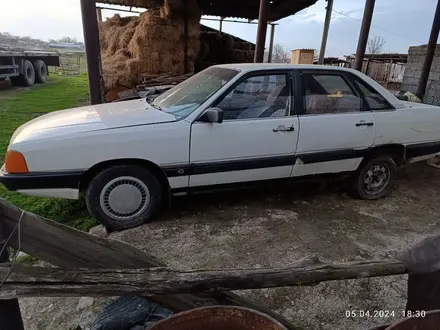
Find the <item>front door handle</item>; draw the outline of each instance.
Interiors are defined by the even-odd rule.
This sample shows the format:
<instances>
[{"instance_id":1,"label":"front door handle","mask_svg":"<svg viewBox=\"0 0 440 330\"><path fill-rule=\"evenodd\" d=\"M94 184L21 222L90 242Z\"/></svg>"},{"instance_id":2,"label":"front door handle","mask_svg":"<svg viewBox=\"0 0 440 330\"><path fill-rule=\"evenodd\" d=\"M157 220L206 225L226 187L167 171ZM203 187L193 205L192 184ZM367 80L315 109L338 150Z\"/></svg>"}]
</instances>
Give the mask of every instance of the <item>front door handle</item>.
<instances>
[{"instance_id":1,"label":"front door handle","mask_svg":"<svg viewBox=\"0 0 440 330\"><path fill-rule=\"evenodd\" d=\"M282 131L286 132L290 132L294 131L294 127L293 125L289 127L285 127L284 125L279 125L278 127L273 129L273 132L278 132Z\"/></svg>"},{"instance_id":2,"label":"front door handle","mask_svg":"<svg viewBox=\"0 0 440 330\"><path fill-rule=\"evenodd\" d=\"M361 122L354 124L357 126L355 127L366 126L374 126L374 123L372 122Z\"/></svg>"}]
</instances>

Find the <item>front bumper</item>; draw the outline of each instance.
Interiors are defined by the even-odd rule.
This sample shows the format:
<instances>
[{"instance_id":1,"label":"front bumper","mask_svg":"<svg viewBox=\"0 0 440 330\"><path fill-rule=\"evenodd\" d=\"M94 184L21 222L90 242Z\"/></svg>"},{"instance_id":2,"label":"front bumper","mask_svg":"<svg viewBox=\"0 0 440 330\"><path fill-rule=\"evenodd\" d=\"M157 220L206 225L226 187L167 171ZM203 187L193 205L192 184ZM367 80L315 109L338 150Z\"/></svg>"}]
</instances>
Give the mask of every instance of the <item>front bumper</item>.
<instances>
[{"instance_id":1,"label":"front bumper","mask_svg":"<svg viewBox=\"0 0 440 330\"><path fill-rule=\"evenodd\" d=\"M57 189L64 188L79 189L80 178L84 171L45 172L31 172L24 174L10 174L6 172L4 164L0 171L0 183L4 185L9 190L13 191L20 190L43 189Z\"/></svg>"}]
</instances>

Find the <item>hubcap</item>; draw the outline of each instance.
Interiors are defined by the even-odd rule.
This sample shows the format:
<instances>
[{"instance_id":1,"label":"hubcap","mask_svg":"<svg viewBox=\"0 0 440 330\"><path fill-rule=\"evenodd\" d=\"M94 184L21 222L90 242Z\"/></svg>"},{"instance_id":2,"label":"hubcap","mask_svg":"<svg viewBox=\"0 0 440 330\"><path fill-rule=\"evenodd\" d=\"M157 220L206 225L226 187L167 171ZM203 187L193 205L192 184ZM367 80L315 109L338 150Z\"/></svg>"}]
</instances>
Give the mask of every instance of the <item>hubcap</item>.
<instances>
[{"instance_id":1,"label":"hubcap","mask_svg":"<svg viewBox=\"0 0 440 330\"><path fill-rule=\"evenodd\" d=\"M370 168L365 175L363 179L363 187L364 191L368 194L375 194L379 193L384 190L388 183L390 178L390 172L388 166L384 164L378 164L380 165L375 165Z\"/></svg>"},{"instance_id":2,"label":"hubcap","mask_svg":"<svg viewBox=\"0 0 440 330\"><path fill-rule=\"evenodd\" d=\"M150 202L150 193L148 188L145 183L138 179L133 177L119 177L112 180L105 185L100 194L100 205L105 214L114 219L119 220L132 220L144 212L147 208Z\"/></svg>"}]
</instances>

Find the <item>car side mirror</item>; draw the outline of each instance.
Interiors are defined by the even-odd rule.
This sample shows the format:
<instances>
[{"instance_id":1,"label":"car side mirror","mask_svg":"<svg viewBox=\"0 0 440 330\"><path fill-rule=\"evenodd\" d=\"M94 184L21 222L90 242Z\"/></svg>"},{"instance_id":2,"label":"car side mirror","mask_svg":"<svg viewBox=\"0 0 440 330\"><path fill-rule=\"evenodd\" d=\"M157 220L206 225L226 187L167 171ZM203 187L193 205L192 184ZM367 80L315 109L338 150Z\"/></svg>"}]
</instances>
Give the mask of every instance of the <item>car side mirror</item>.
<instances>
[{"instance_id":1,"label":"car side mirror","mask_svg":"<svg viewBox=\"0 0 440 330\"><path fill-rule=\"evenodd\" d=\"M200 117L200 121L204 122L213 123L222 123L223 121L223 110L219 108L214 107L206 110L202 116Z\"/></svg>"}]
</instances>

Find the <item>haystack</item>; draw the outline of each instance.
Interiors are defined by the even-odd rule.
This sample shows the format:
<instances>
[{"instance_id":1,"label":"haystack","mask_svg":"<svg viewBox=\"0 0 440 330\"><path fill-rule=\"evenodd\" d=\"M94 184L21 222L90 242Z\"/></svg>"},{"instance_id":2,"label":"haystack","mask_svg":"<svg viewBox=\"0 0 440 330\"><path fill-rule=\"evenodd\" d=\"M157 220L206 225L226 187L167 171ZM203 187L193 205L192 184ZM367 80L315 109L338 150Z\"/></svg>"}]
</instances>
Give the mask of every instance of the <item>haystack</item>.
<instances>
[{"instance_id":1,"label":"haystack","mask_svg":"<svg viewBox=\"0 0 440 330\"><path fill-rule=\"evenodd\" d=\"M160 9L149 10L143 13L138 17L127 17L121 18L118 14L100 24L100 36L103 80L106 91L113 89L130 88L141 82L142 75L151 74L171 73L177 75L184 74L184 9L180 0L166 0ZM188 62L189 70L194 70L194 62L200 47L200 43L197 37L200 31L200 21L201 13L195 0L189 0L187 4L188 22Z\"/></svg>"},{"instance_id":2,"label":"haystack","mask_svg":"<svg viewBox=\"0 0 440 330\"><path fill-rule=\"evenodd\" d=\"M201 43L200 50L195 62L195 72L199 72L209 66L217 64L234 63L240 63L253 62L254 55L253 46L252 44L227 34L213 31L210 28L207 32L204 26L205 31L200 32L199 37Z\"/></svg>"}]
</instances>

